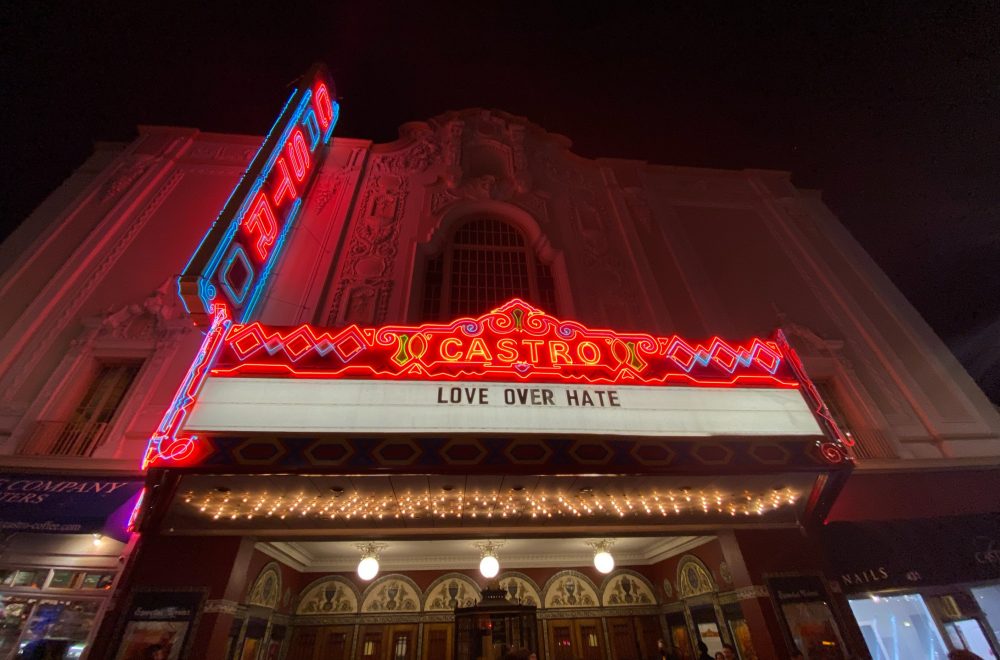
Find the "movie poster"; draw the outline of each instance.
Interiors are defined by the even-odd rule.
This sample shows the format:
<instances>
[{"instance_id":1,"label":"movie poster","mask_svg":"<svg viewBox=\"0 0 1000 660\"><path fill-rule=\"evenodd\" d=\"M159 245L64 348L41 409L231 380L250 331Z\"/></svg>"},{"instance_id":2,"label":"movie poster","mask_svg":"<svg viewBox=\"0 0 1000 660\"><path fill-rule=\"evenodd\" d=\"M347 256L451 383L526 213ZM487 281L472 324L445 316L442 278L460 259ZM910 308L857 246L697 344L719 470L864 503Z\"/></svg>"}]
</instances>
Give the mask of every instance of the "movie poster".
<instances>
[{"instance_id":1,"label":"movie poster","mask_svg":"<svg viewBox=\"0 0 1000 660\"><path fill-rule=\"evenodd\" d=\"M177 660L183 658L190 635L204 595L201 591L159 592L141 592L134 594L128 612L117 660Z\"/></svg>"},{"instance_id":2,"label":"movie poster","mask_svg":"<svg viewBox=\"0 0 1000 660\"><path fill-rule=\"evenodd\" d=\"M773 599L777 603L792 643L797 651L801 652L806 660L842 660L845 656L845 650L822 578L815 575L795 575L791 576L774 576L765 578Z\"/></svg>"}]
</instances>

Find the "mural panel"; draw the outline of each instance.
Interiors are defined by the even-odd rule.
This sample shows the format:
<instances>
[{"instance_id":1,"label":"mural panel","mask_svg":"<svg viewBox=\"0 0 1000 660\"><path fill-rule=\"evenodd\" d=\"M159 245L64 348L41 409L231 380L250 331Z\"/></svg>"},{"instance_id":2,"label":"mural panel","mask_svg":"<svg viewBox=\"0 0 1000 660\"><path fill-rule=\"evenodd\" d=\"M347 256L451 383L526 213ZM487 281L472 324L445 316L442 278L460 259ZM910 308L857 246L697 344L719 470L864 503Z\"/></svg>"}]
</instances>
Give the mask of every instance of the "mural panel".
<instances>
[{"instance_id":1,"label":"mural panel","mask_svg":"<svg viewBox=\"0 0 1000 660\"><path fill-rule=\"evenodd\" d=\"M585 575L576 571L567 570L555 574L546 584L543 604L544 608L564 608L597 607L600 601L597 595L597 589Z\"/></svg>"},{"instance_id":2,"label":"mural panel","mask_svg":"<svg viewBox=\"0 0 1000 660\"><path fill-rule=\"evenodd\" d=\"M412 580L402 575L386 575L373 583L365 592L361 608L361 613L380 613L419 612L421 600L420 591Z\"/></svg>"},{"instance_id":3,"label":"mural panel","mask_svg":"<svg viewBox=\"0 0 1000 660\"><path fill-rule=\"evenodd\" d=\"M281 580L280 571L276 563L271 562L262 569L250 590L247 600L248 604L274 609L277 605L281 592Z\"/></svg>"},{"instance_id":4,"label":"mural panel","mask_svg":"<svg viewBox=\"0 0 1000 660\"><path fill-rule=\"evenodd\" d=\"M676 581L678 598L687 598L711 592L719 591L709 571L702 561L692 555L685 555L678 564Z\"/></svg>"},{"instance_id":5,"label":"mural panel","mask_svg":"<svg viewBox=\"0 0 1000 660\"><path fill-rule=\"evenodd\" d=\"M541 607L542 600L540 596L540 592L535 582L522 573L512 572L506 572L501 574L499 581L500 586L507 592L509 601L516 603Z\"/></svg>"},{"instance_id":6,"label":"mural panel","mask_svg":"<svg viewBox=\"0 0 1000 660\"><path fill-rule=\"evenodd\" d=\"M356 613L358 609L358 595L353 585L345 579L338 577L331 577L321 580L308 587L301 597L295 614L327 614Z\"/></svg>"},{"instance_id":7,"label":"mural panel","mask_svg":"<svg viewBox=\"0 0 1000 660\"><path fill-rule=\"evenodd\" d=\"M614 573L605 580L602 591L602 605L606 607L644 605L650 605L655 604L656 600L651 586L645 578L633 571L621 570Z\"/></svg>"},{"instance_id":8,"label":"mural panel","mask_svg":"<svg viewBox=\"0 0 1000 660\"><path fill-rule=\"evenodd\" d=\"M424 602L424 611L452 611L457 607L470 607L476 604L480 599L480 591L478 586L472 579L465 575L457 573L451 573L440 577L428 587Z\"/></svg>"}]
</instances>

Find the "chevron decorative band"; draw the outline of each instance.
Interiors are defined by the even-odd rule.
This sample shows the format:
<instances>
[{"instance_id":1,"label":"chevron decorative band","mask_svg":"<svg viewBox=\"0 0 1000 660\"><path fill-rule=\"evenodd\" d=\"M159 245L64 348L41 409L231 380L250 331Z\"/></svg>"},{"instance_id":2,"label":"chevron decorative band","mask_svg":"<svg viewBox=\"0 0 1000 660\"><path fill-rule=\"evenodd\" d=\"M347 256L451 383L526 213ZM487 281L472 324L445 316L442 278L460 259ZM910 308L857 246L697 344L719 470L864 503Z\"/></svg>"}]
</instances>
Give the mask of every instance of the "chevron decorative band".
<instances>
[{"instance_id":1,"label":"chevron decorative band","mask_svg":"<svg viewBox=\"0 0 1000 660\"><path fill-rule=\"evenodd\" d=\"M642 333L628 333L588 328L577 322L560 320L516 298L498 308L477 318L462 318L449 323L363 328L353 325L340 329L320 329L307 325L291 328L268 328L258 323L231 326L226 336L211 375L218 377L232 376L425 380L574 382L596 384L736 386L745 387L796 388L799 384L776 341L754 338L738 344L716 338L694 343L675 336L659 337Z\"/></svg>"}]
</instances>

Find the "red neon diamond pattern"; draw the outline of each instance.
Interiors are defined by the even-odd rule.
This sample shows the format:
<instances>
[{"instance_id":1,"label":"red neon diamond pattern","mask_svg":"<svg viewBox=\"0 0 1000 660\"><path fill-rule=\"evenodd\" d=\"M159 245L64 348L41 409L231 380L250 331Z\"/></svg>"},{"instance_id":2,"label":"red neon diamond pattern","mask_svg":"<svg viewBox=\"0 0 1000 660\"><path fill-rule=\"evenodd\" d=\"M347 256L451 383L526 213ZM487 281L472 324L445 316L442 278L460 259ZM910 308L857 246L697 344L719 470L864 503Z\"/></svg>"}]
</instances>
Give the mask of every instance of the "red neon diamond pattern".
<instances>
[{"instance_id":1,"label":"red neon diamond pattern","mask_svg":"<svg viewBox=\"0 0 1000 660\"><path fill-rule=\"evenodd\" d=\"M587 328L575 322L559 320L516 298L486 315L447 323L362 329L354 325L338 330L322 330L306 325L293 328L266 328L257 323L233 327L225 338L225 344L212 373L216 376L294 376L312 378L376 378L434 380L497 380L662 385L798 387L798 381L786 365L782 351L774 341L755 338L742 344L715 338L704 343L691 343L677 336L665 337Z\"/></svg>"}]
</instances>

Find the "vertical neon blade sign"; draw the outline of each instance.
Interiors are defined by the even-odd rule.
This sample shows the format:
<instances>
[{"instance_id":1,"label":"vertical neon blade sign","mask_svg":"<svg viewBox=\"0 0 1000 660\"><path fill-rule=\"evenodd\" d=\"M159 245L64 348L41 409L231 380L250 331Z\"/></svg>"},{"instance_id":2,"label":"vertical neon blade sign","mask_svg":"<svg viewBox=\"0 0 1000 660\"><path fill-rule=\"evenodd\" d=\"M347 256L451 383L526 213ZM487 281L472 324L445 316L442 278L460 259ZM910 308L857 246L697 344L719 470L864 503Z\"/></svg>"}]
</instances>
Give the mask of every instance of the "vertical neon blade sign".
<instances>
[{"instance_id":1,"label":"vertical neon blade sign","mask_svg":"<svg viewBox=\"0 0 1000 660\"><path fill-rule=\"evenodd\" d=\"M179 293L195 323L202 326L211 326L214 308L224 305L235 322L242 323L251 319L254 309L265 289L271 272L280 255L287 235L303 203L303 197L319 167L319 150L329 142L338 117L339 107L335 100L335 88L325 67L317 64L301 79L244 175L190 261L179 279Z\"/></svg>"},{"instance_id":2,"label":"vertical neon blade sign","mask_svg":"<svg viewBox=\"0 0 1000 660\"><path fill-rule=\"evenodd\" d=\"M182 428L221 345L223 336L232 323L252 320L253 311L263 292L291 227L302 205L304 196L319 166L320 149L329 143L339 112L334 85L326 68L318 64L311 68L295 88L242 178L179 278L179 293L194 322L206 329L202 345L156 431L150 439L142 463L143 469L152 466L180 465L198 461L200 448L197 436L181 437Z\"/></svg>"}]
</instances>

